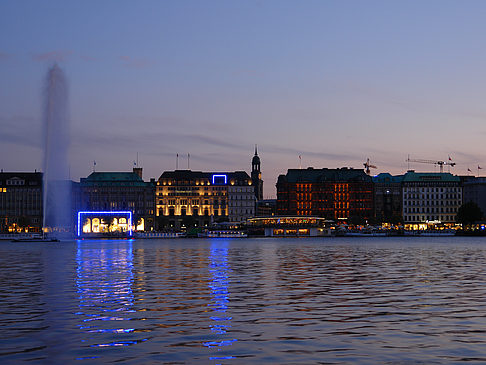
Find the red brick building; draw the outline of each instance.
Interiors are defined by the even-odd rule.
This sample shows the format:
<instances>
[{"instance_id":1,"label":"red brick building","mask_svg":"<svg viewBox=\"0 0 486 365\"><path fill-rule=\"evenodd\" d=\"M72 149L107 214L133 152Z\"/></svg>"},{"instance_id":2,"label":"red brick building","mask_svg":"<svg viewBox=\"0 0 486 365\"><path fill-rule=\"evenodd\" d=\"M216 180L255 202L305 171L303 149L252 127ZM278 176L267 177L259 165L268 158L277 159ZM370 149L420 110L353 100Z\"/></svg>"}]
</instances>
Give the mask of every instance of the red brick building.
<instances>
[{"instance_id":1,"label":"red brick building","mask_svg":"<svg viewBox=\"0 0 486 365\"><path fill-rule=\"evenodd\" d=\"M306 169L289 169L286 175L280 175L277 182L277 215L294 215L317 216L334 220L366 221L374 216L374 206L373 197L374 185L371 177L365 174L363 170L347 168L331 169L324 168L320 169L310 168Z\"/></svg>"}]
</instances>

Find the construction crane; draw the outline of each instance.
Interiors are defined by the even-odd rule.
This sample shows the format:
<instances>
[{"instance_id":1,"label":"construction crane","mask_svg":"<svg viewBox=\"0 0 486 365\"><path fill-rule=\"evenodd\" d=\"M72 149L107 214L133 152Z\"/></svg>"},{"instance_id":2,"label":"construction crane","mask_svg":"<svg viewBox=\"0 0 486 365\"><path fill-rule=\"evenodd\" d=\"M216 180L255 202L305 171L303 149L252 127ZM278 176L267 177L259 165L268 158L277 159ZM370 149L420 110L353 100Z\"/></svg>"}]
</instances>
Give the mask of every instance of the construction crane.
<instances>
[{"instance_id":1,"label":"construction crane","mask_svg":"<svg viewBox=\"0 0 486 365\"><path fill-rule=\"evenodd\" d=\"M408 157L406 161L410 163L410 162L421 163L438 165L440 168L440 173L443 173L443 167L445 166L449 166L453 167L457 164L451 161L446 162L444 161L429 160L423 159L410 159L410 157Z\"/></svg>"},{"instance_id":2,"label":"construction crane","mask_svg":"<svg viewBox=\"0 0 486 365\"><path fill-rule=\"evenodd\" d=\"M370 175L370 169L372 168L376 169L377 167L374 165L370 163L370 159L368 157L367 160L364 164L363 162L363 164L366 169L366 174L369 175Z\"/></svg>"}]
</instances>

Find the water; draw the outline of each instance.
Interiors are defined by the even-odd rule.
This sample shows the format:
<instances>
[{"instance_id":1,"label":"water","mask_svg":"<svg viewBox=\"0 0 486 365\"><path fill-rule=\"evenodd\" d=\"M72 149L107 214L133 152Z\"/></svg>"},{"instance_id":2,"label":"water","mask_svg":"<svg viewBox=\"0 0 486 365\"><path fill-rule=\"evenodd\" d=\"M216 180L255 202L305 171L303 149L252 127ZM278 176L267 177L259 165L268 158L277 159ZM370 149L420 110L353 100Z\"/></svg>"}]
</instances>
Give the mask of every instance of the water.
<instances>
[{"instance_id":1,"label":"water","mask_svg":"<svg viewBox=\"0 0 486 365\"><path fill-rule=\"evenodd\" d=\"M260 363L297 364L321 363L332 364L384 364L486 362L486 238L367 238L164 240L108 240L34 244L0 242L0 364L21 362L59 364L72 363L89 364L93 363L237 364Z\"/></svg>"},{"instance_id":2,"label":"water","mask_svg":"<svg viewBox=\"0 0 486 365\"><path fill-rule=\"evenodd\" d=\"M45 135L44 154L44 206L44 219L43 226L50 232L54 231L56 236L61 236L71 230L71 195L70 191L68 155L70 143L68 109L68 91L67 82L63 72L57 64L48 70L46 80L44 110L44 131Z\"/></svg>"}]
</instances>

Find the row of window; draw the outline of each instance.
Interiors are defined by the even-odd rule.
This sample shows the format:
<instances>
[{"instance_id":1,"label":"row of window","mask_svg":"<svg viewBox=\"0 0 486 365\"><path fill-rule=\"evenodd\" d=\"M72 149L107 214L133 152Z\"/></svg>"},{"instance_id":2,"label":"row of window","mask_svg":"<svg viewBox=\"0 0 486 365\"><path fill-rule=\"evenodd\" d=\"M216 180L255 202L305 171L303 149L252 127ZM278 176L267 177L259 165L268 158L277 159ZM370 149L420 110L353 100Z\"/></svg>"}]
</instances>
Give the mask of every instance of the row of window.
<instances>
[{"instance_id":1,"label":"row of window","mask_svg":"<svg viewBox=\"0 0 486 365\"><path fill-rule=\"evenodd\" d=\"M461 205L461 201L459 200L455 200L451 201L447 200L446 201L442 200L432 201L425 201L421 200L423 201L404 201L404 206L445 206L457 206Z\"/></svg>"},{"instance_id":2,"label":"row of window","mask_svg":"<svg viewBox=\"0 0 486 365\"><path fill-rule=\"evenodd\" d=\"M409 192L457 192L461 192L463 188L457 187L420 187L422 188L416 187L409 187L403 189L404 193Z\"/></svg>"},{"instance_id":3,"label":"row of window","mask_svg":"<svg viewBox=\"0 0 486 365\"><path fill-rule=\"evenodd\" d=\"M437 199L435 200L442 199L460 199L461 195L461 194L452 194L447 193L443 194L428 194L423 193L425 194L404 194L403 198L406 199Z\"/></svg>"},{"instance_id":4,"label":"row of window","mask_svg":"<svg viewBox=\"0 0 486 365\"><path fill-rule=\"evenodd\" d=\"M458 207L452 208L447 207L445 208L439 208L435 207L427 208L429 207L425 208L404 208L404 213L456 213L458 209L456 208Z\"/></svg>"},{"instance_id":5,"label":"row of window","mask_svg":"<svg viewBox=\"0 0 486 365\"><path fill-rule=\"evenodd\" d=\"M407 222L417 222L434 221L451 222L455 221L455 216L453 215L410 215L412 216L406 215L403 219Z\"/></svg>"}]
</instances>

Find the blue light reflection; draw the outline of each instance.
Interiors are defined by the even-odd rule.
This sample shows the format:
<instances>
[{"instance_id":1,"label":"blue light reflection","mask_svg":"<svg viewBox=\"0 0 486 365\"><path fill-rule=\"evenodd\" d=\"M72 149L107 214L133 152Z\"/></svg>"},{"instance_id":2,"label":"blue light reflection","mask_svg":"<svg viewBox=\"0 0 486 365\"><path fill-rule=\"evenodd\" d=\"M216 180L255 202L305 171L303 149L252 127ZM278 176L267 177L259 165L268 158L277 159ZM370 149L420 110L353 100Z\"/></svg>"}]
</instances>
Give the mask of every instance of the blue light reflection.
<instances>
[{"instance_id":1,"label":"blue light reflection","mask_svg":"<svg viewBox=\"0 0 486 365\"><path fill-rule=\"evenodd\" d=\"M231 270L228 263L228 251L229 241L213 240L211 246L209 260L209 270L212 279L208 285L211 291L211 300L208 305L213 312L210 318L213 322L209 326L214 339L203 343L208 348L220 351L236 342L238 339L228 338L227 333L231 327L231 323L232 317L226 314L230 300L229 283L229 274ZM232 356L211 356L209 360L217 360L230 359L235 358Z\"/></svg>"},{"instance_id":2,"label":"blue light reflection","mask_svg":"<svg viewBox=\"0 0 486 365\"><path fill-rule=\"evenodd\" d=\"M94 241L78 241L77 252L77 275L76 282L79 301L79 309L75 314L80 316L79 330L86 336L82 340L88 347L104 347L127 346L142 342L147 339L133 339L134 329L131 313L136 312L133 308L134 303L133 286L133 253L131 241L109 241L102 245L98 244L94 245ZM127 326L130 322L131 326Z\"/></svg>"}]
</instances>

